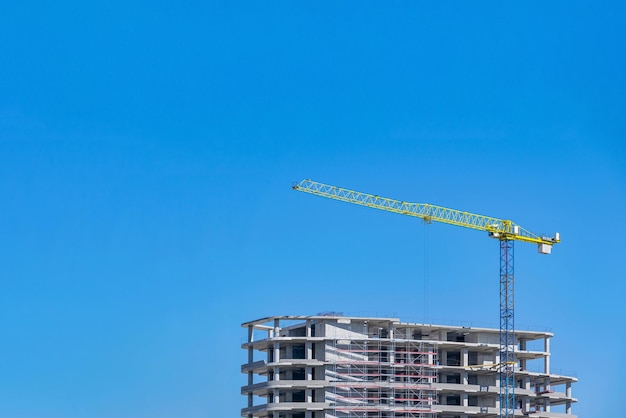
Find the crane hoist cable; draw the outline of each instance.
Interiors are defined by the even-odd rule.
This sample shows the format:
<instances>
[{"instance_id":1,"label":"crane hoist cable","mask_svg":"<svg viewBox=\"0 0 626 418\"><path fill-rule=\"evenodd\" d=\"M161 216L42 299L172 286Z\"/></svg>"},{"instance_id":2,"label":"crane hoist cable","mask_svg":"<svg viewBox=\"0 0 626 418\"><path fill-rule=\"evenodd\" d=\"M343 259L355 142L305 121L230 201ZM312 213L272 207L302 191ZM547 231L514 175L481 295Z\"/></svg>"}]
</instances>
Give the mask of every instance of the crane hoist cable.
<instances>
[{"instance_id":1,"label":"crane hoist cable","mask_svg":"<svg viewBox=\"0 0 626 418\"><path fill-rule=\"evenodd\" d=\"M539 254L550 254L553 245L560 242L559 232L552 237L535 234L510 221L424 203L412 203L351 190L317 182L306 178L292 186L294 190L386 211L419 218L429 223L434 221L487 232L488 236L500 240L500 344L499 348L500 418L513 418L515 406L515 371L514 300L514 242L518 241L537 244Z\"/></svg>"}]
</instances>

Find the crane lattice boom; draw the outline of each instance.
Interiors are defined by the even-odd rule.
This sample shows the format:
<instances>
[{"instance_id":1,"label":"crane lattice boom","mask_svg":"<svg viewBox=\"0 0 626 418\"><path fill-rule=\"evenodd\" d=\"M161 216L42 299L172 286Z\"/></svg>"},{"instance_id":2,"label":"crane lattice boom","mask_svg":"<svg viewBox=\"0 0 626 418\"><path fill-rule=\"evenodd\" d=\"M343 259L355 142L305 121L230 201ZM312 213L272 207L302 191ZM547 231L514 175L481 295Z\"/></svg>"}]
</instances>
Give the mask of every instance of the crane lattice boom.
<instances>
[{"instance_id":1,"label":"crane lattice boom","mask_svg":"<svg viewBox=\"0 0 626 418\"><path fill-rule=\"evenodd\" d=\"M407 202L378 196L329 185L306 179L294 185L292 189L333 199L387 211L420 218L428 222L435 221L488 232L490 236L503 240L513 240L538 244L540 253L549 254L553 244L560 242L560 238L558 233L553 237L540 236L529 231L511 221L471 213L429 204Z\"/></svg>"}]
</instances>

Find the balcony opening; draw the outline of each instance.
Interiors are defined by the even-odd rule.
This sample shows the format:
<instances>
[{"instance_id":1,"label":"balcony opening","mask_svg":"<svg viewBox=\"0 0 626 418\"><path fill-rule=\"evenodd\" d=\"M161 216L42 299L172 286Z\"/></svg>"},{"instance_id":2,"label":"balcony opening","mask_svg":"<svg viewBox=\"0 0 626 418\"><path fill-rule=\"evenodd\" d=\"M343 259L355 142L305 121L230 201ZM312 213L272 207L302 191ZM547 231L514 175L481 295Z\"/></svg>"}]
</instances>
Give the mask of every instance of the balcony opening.
<instances>
[{"instance_id":1,"label":"balcony opening","mask_svg":"<svg viewBox=\"0 0 626 418\"><path fill-rule=\"evenodd\" d=\"M292 394L292 402L305 402L305 391L301 390L302 391L294 391Z\"/></svg>"},{"instance_id":2,"label":"balcony opening","mask_svg":"<svg viewBox=\"0 0 626 418\"><path fill-rule=\"evenodd\" d=\"M447 365L450 366L460 366L461 364L461 353L459 352L448 352L447 355Z\"/></svg>"},{"instance_id":3,"label":"balcony opening","mask_svg":"<svg viewBox=\"0 0 626 418\"><path fill-rule=\"evenodd\" d=\"M292 359L305 359L305 346L303 345L297 345L292 347Z\"/></svg>"}]
</instances>

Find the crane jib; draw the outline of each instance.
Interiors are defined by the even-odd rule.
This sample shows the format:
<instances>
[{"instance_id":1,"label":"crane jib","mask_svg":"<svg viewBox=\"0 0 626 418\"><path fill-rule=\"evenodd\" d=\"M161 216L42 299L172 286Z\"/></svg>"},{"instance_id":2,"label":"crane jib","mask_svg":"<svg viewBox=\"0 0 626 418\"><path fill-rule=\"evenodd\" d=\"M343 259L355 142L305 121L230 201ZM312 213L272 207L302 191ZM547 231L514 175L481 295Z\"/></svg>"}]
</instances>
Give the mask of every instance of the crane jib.
<instances>
[{"instance_id":1,"label":"crane jib","mask_svg":"<svg viewBox=\"0 0 626 418\"><path fill-rule=\"evenodd\" d=\"M490 237L502 240L512 240L533 243L539 245L539 252L543 254L549 254L553 244L560 242L560 237L558 233L553 237L540 236L525 229L514 223L513 221L490 217L430 204L416 203L407 202L320 183L307 179L293 185L293 189L337 200L386 211L419 218L427 222L439 222L487 232Z\"/></svg>"}]
</instances>

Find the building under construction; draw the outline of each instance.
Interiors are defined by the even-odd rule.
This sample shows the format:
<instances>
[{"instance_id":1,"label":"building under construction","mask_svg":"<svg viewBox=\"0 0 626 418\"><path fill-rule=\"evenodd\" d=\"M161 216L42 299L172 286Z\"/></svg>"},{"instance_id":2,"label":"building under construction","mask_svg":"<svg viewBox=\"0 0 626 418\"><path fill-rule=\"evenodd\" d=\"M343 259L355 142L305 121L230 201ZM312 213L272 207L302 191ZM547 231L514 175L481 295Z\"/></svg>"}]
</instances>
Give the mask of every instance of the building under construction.
<instances>
[{"instance_id":1,"label":"building under construction","mask_svg":"<svg viewBox=\"0 0 626 418\"><path fill-rule=\"evenodd\" d=\"M500 329L446 326L402 322L395 318L347 317L337 312L313 316L278 316L259 319L242 324L247 330L247 340L241 347L247 350L248 360L241 369L247 376L247 384L241 388L247 399L247 406L241 410L242 417L251 418L435 418L499 417L501 396L499 370L501 366ZM513 350L515 360L514 415L541 418L573 418L572 405L576 400L572 395L572 384L578 380L574 377L551 373L550 343L553 333L515 330Z\"/></svg>"}]
</instances>

